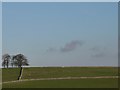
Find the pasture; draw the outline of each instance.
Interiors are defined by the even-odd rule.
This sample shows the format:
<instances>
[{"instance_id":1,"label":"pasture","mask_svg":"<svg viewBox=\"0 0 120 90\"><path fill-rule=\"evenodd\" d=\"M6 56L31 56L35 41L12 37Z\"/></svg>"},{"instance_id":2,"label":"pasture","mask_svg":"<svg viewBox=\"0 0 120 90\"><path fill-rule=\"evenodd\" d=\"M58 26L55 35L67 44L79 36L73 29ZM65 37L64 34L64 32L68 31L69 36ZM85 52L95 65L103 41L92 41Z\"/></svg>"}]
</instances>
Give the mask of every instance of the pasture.
<instances>
[{"instance_id":1,"label":"pasture","mask_svg":"<svg viewBox=\"0 0 120 90\"><path fill-rule=\"evenodd\" d=\"M118 79L116 78L110 78L107 76L115 77L113 76L118 76L118 68L114 67L31 67L29 68L24 68L23 70L22 77L20 81L17 80L19 73L19 68L14 68L4 69L2 70L3 88L117 88L118 86ZM108 77L108 78L104 78L104 77ZM87 78L88 77L90 78ZM12 82L13 81L15 82Z\"/></svg>"}]
</instances>

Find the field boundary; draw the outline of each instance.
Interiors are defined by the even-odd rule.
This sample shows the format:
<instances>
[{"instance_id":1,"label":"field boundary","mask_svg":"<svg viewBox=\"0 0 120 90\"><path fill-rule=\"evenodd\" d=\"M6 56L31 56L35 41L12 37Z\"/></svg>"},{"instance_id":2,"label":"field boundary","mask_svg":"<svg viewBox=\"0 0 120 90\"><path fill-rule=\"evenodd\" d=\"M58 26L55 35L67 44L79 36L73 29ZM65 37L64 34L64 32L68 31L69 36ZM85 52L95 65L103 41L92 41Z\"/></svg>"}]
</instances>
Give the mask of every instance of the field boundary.
<instances>
[{"instance_id":1,"label":"field boundary","mask_svg":"<svg viewBox=\"0 0 120 90\"><path fill-rule=\"evenodd\" d=\"M6 83L13 83L17 82L30 81L43 80L61 80L68 79L66 80L73 79L97 79L106 78L104 79L111 78L118 78L118 76L97 76L95 77L66 77L52 78L46 78L32 79L26 79L16 80L12 81L2 82L3 84Z\"/></svg>"}]
</instances>

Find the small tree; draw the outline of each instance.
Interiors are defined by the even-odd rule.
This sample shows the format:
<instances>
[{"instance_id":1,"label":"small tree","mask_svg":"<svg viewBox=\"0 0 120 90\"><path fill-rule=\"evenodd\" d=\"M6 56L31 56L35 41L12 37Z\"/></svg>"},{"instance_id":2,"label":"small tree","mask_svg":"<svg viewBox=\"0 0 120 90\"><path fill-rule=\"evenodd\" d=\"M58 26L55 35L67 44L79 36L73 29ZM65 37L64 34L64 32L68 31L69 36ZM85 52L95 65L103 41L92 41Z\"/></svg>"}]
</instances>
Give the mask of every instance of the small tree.
<instances>
[{"instance_id":1,"label":"small tree","mask_svg":"<svg viewBox=\"0 0 120 90\"><path fill-rule=\"evenodd\" d=\"M6 65L7 67L8 68L11 57L9 54L4 54L2 57L3 62L2 60L2 66L4 66L4 69Z\"/></svg>"},{"instance_id":2,"label":"small tree","mask_svg":"<svg viewBox=\"0 0 120 90\"><path fill-rule=\"evenodd\" d=\"M18 54L14 56L13 55L12 61L13 59L13 64L19 66L17 67L28 66L29 65L28 62L27 58L22 54Z\"/></svg>"},{"instance_id":3,"label":"small tree","mask_svg":"<svg viewBox=\"0 0 120 90\"><path fill-rule=\"evenodd\" d=\"M13 60L14 65L18 65L19 69L20 67L20 72L18 78L18 80L20 80L22 73L22 69L23 71L22 66L28 66L29 65L28 62L27 58L22 54L18 54L14 56L13 56L12 60Z\"/></svg>"}]
</instances>

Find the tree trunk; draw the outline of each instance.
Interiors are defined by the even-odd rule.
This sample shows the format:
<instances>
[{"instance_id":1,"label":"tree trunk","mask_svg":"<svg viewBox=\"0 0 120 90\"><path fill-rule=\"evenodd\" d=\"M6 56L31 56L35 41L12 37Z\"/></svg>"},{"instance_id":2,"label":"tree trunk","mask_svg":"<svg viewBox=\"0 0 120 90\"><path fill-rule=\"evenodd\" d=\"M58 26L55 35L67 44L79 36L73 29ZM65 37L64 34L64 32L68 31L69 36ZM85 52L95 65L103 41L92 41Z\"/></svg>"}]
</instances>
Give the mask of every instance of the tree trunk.
<instances>
[{"instance_id":1,"label":"tree trunk","mask_svg":"<svg viewBox=\"0 0 120 90\"><path fill-rule=\"evenodd\" d=\"M20 74L19 72L18 80L20 80L22 72L22 67L20 67Z\"/></svg>"},{"instance_id":2,"label":"tree trunk","mask_svg":"<svg viewBox=\"0 0 120 90\"><path fill-rule=\"evenodd\" d=\"M9 62L7 60L7 67L8 69Z\"/></svg>"},{"instance_id":3,"label":"tree trunk","mask_svg":"<svg viewBox=\"0 0 120 90\"><path fill-rule=\"evenodd\" d=\"M8 69L8 65L7 63L7 67Z\"/></svg>"}]
</instances>

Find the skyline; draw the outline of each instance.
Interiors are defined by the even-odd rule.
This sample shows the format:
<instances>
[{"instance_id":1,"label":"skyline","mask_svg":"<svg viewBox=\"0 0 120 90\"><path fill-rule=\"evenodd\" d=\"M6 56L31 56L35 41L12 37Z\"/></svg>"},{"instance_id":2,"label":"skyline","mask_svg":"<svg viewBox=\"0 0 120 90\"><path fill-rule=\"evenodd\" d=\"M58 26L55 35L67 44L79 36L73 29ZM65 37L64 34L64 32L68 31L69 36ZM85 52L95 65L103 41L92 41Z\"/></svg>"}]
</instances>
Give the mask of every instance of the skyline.
<instances>
[{"instance_id":1,"label":"skyline","mask_svg":"<svg viewBox=\"0 0 120 90\"><path fill-rule=\"evenodd\" d=\"M3 21L2 19L3 27L3 46L3 53L7 53L11 55L18 54L16 53L21 53L28 57L29 62L31 67L32 66L117 66L118 64L118 55L117 57L118 51L118 8L117 3L4 3L2 4L3 8Z\"/></svg>"}]
</instances>

